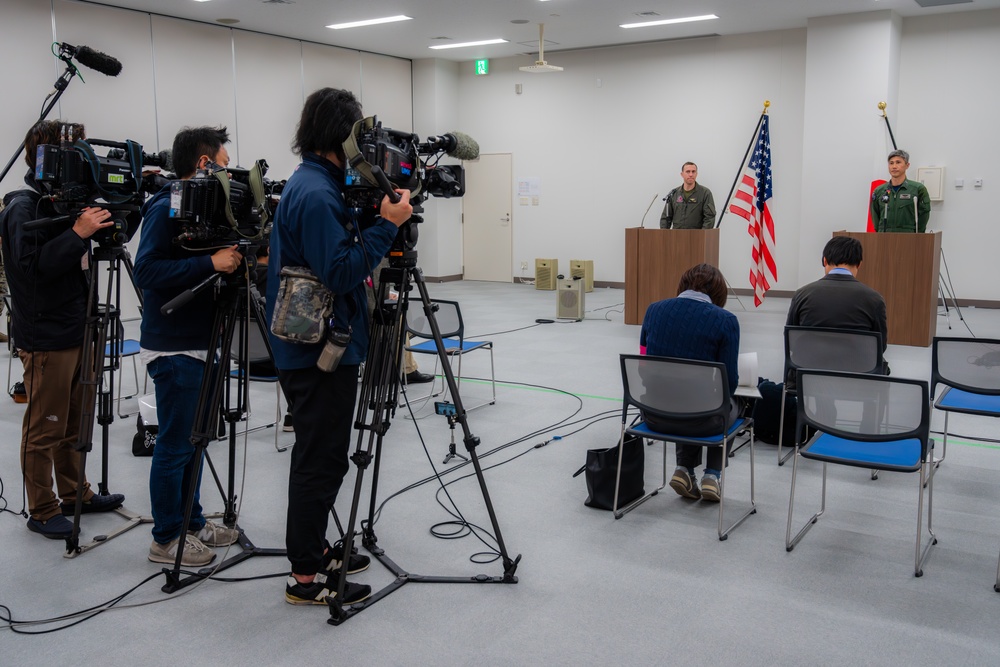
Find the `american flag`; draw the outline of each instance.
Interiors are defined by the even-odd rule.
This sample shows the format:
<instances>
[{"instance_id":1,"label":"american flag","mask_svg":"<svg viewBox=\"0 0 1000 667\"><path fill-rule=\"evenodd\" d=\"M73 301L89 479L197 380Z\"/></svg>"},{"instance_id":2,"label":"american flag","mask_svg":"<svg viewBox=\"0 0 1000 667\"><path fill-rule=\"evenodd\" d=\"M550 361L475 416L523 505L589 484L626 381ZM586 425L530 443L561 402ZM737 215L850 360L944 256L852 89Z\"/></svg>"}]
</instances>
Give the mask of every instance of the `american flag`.
<instances>
[{"instance_id":1,"label":"american flag","mask_svg":"<svg viewBox=\"0 0 1000 667\"><path fill-rule=\"evenodd\" d=\"M753 239L752 264L749 275L749 281L754 290L755 307L760 305L766 292L777 280L777 272L774 257L775 238L774 225L769 208L773 190L769 133L769 116L763 114L754 149L745 167L738 187L729 206L729 212L739 215L748 221L748 231Z\"/></svg>"}]
</instances>

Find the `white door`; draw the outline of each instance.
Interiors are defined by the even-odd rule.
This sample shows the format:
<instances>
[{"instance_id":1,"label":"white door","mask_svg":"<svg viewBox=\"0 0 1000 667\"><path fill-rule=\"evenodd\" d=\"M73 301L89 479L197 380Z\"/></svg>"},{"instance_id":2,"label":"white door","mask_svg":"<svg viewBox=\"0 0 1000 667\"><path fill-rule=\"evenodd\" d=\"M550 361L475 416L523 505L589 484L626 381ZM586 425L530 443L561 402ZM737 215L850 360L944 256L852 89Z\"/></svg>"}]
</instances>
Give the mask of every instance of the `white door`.
<instances>
[{"instance_id":1,"label":"white door","mask_svg":"<svg viewBox=\"0 0 1000 667\"><path fill-rule=\"evenodd\" d=\"M466 280L513 282L512 251L512 160L510 154L482 154L477 160L464 162L466 181L466 192L463 198L463 275Z\"/></svg>"}]
</instances>

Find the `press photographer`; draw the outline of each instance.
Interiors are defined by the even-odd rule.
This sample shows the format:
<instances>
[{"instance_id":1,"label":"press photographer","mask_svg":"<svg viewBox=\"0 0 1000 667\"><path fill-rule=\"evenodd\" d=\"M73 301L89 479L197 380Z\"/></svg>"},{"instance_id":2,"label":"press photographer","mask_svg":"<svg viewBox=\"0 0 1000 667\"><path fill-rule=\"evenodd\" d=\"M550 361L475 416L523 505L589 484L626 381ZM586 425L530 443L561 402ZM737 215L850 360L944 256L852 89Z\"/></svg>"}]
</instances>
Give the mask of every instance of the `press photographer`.
<instances>
[{"instance_id":1,"label":"press photographer","mask_svg":"<svg viewBox=\"0 0 1000 667\"><path fill-rule=\"evenodd\" d=\"M68 213L59 188L49 179L37 177L37 156L40 148L79 143L85 139L84 125L42 120L35 124L25 136L25 160L30 170L25 176L25 188L6 195L0 219L0 236L14 312L11 327L24 368L24 382L29 400L22 425L21 460L30 515L27 528L51 539L70 538L73 525L63 514L73 515L77 496L82 493L83 513L115 510L125 499L121 494L95 495L86 481L80 489L80 454L74 447L80 436L81 412L86 400L92 404L95 396L80 383L83 339L87 305L91 239L116 227L110 210L78 200ZM27 225L44 216L53 219L43 224ZM56 491L52 491L54 469Z\"/></svg>"},{"instance_id":2,"label":"press photographer","mask_svg":"<svg viewBox=\"0 0 1000 667\"><path fill-rule=\"evenodd\" d=\"M171 192L176 188L173 182L160 189L142 208L143 228L133 274L137 286L143 289L144 304L141 327L140 355L153 379L159 424L150 472L150 499L154 523L148 559L153 562L174 564L178 548L182 550L181 565L192 567L206 566L216 557L210 547L231 545L238 537L238 530L205 520L196 491L190 523L183 527L184 501L195 464L196 449L190 441L212 330L214 301L211 289L199 292L181 308L165 316L160 309L171 300L216 273L233 274L245 260L231 238L221 248L202 245L193 250L178 239L192 223L191 219L179 220L171 206ZM174 168L182 183L189 180L225 179L229 156L225 145L229 140L226 127L183 128L175 137L172 151Z\"/></svg>"}]
</instances>

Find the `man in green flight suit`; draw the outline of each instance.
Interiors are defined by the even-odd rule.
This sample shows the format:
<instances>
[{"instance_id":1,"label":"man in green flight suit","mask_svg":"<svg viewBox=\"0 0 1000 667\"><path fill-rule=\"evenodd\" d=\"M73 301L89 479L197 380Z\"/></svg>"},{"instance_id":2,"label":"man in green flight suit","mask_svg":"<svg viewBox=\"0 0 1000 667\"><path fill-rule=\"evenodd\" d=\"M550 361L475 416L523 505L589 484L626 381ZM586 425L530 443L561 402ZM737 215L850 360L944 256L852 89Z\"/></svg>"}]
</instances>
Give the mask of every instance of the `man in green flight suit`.
<instances>
[{"instance_id":1,"label":"man in green flight suit","mask_svg":"<svg viewBox=\"0 0 1000 667\"><path fill-rule=\"evenodd\" d=\"M925 232L930 215L930 199L926 187L920 182L906 179L906 171L909 166L909 154L902 150L893 150L888 157L888 167L891 180L875 189L870 206L873 226L876 232Z\"/></svg>"},{"instance_id":2,"label":"man in green flight suit","mask_svg":"<svg viewBox=\"0 0 1000 667\"><path fill-rule=\"evenodd\" d=\"M713 196L710 190L696 182L698 170L697 165L692 162L686 162L682 167L681 175L684 183L670 192L665 199L666 204L660 218L660 229L710 229L715 227L715 208Z\"/></svg>"}]
</instances>

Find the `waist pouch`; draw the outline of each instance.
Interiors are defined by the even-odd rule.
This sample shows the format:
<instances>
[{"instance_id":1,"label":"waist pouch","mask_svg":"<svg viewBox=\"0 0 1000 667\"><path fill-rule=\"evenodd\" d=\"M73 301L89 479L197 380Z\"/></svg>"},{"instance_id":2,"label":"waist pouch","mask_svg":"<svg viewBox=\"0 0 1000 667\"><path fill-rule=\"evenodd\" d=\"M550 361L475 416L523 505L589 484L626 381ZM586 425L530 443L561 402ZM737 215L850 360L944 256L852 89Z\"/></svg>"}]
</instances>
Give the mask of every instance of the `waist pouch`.
<instances>
[{"instance_id":1,"label":"waist pouch","mask_svg":"<svg viewBox=\"0 0 1000 667\"><path fill-rule=\"evenodd\" d=\"M335 294L321 283L313 272L307 267L282 267L279 276L280 281L270 330L278 338L286 342L302 344L317 344L325 338L329 320L333 312Z\"/></svg>"}]
</instances>

